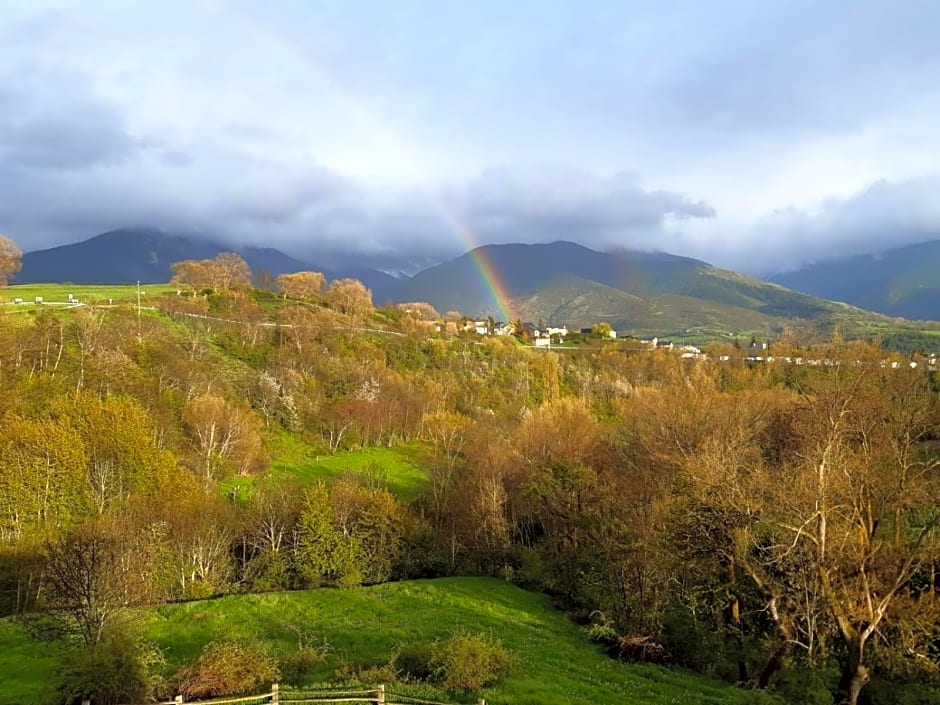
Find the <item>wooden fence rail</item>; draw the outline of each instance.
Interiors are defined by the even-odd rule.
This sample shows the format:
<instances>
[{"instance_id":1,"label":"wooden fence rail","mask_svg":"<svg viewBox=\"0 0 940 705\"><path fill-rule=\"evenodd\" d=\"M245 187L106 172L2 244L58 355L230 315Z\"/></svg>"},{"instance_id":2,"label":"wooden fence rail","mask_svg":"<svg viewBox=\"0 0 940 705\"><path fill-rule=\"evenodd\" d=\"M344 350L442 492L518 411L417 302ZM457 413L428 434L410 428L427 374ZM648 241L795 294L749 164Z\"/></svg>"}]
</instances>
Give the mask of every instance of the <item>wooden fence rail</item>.
<instances>
[{"instance_id":1,"label":"wooden fence rail","mask_svg":"<svg viewBox=\"0 0 940 705\"><path fill-rule=\"evenodd\" d=\"M270 703L278 705L312 705L332 703L360 703L368 705L453 705L451 704L425 700L387 691L385 685L380 685L373 689L363 690L322 689L304 691L281 691L278 684L273 684L271 691L250 696L231 698L191 701L185 701L181 695L172 700L159 702L155 705L179 705L183 703L190 705L266 705ZM85 700L81 705L94 705L93 701ZM476 705L486 705L484 699L479 699Z\"/></svg>"}]
</instances>

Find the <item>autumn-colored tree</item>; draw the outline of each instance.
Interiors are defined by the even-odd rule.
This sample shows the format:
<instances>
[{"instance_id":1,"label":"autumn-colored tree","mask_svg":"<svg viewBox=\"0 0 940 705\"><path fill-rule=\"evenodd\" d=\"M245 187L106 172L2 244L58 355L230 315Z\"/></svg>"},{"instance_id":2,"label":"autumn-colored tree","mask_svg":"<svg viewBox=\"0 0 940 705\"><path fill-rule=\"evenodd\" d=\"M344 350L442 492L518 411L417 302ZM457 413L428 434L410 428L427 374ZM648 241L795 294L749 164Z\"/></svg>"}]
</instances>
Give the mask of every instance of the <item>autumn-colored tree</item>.
<instances>
[{"instance_id":1,"label":"autumn-colored tree","mask_svg":"<svg viewBox=\"0 0 940 705\"><path fill-rule=\"evenodd\" d=\"M229 404L222 396L207 394L190 400L183 413L183 419L195 444L197 461L194 468L208 487L211 482L232 470L240 474L247 474L264 466L265 460L261 439L262 422L254 413L247 409Z\"/></svg>"},{"instance_id":2,"label":"autumn-colored tree","mask_svg":"<svg viewBox=\"0 0 940 705\"><path fill-rule=\"evenodd\" d=\"M247 289L251 287L251 271L245 260L238 254L231 252L224 252L217 255L213 261L213 287L221 291L229 291L239 289Z\"/></svg>"},{"instance_id":3,"label":"autumn-colored tree","mask_svg":"<svg viewBox=\"0 0 940 705\"><path fill-rule=\"evenodd\" d=\"M406 315L412 319L417 321L432 322L440 320L441 316L433 306L426 302L409 302L396 305L397 310Z\"/></svg>"},{"instance_id":4,"label":"autumn-colored tree","mask_svg":"<svg viewBox=\"0 0 940 705\"><path fill-rule=\"evenodd\" d=\"M326 283L326 278L322 273L311 271L302 271L281 275L277 278L278 288L284 298L311 300L317 299L322 293Z\"/></svg>"},{"instance_id":5,"label":"autumn-colored tree","mask_svg":"<svg viewBox=\"0 0 940 705\"><path fill-rule=\"evenodd\" d=\"M251 288L251 274L249 266L240 255L230 252L222 252L212 259L196 260L183 260L170 265L174 275L171 280L173 284L193 290L209 288L222 292Z\"/></svg>"},{"instance_id":6,"label":"autumn-colored tree","mask_svg":"<svg viewBox=\"0 0 940 705\"><path fill-rule=\"evenodd\" d=\"M0 287L5 287L9 281L22 268L22 252L15 242L10 238L0 234Z\"/></svg>"},{"instance_id":7,"label":"autumn-colored tree","mask_svg":"<svg viewBox=\"0 0 940 705\"><path fill-rule=\"evenodd\" d=\"M171 269L174 273L171 279L171 283L179 287L194 290L211 286L212 277L209 264L211 260L182 260L172 264Z\"/></svg>"},{"instance_id":8,"label":"autumn-colored tree","mask_svg":"<svg viewBox=\"0 0 940 705\"><path fill-rule=\"evenodd\" d=\"M86 481L88 452L81 436L67 420L42 419L36 420L25 418L17 414L8 414L2 420L3 438L0 442L0 539L14 541L30 537L47 537L72 524L87 513L90 504Z\"/></svg>"},{"instance_id":9,"label":"autumn-colored tree","mask_svg":"<svg viewBox=\"0 0 940 705\"><path fill-rule=\"evenodd\" d=\"M331 282L327 294L327 301L333 308L342 313L354 317L361 317L369 314L373 310L372 293L361 281L354 279L341 279Z\"/></svg>"}]
</instances>

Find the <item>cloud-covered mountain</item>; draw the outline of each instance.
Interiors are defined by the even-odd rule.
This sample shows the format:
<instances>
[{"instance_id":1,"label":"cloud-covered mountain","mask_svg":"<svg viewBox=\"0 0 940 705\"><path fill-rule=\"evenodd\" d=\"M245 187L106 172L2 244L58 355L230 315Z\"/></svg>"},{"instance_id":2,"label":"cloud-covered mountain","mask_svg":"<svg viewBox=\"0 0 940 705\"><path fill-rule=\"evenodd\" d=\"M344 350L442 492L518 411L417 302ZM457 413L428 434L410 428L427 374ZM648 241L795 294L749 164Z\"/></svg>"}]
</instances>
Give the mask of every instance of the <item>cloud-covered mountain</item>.
<instances>
[{"instance_id":1,"label":"cloud-covered mountain","mask_svg":"<svg viewBox=\"0 0 940 705\"><path fill-rule=\"evenodd\" d=\"M745 331L773 335L788 320L825 323L837 315L868 315L863 311L714 266L702 261L660 252L617 251L604 253L565 240L547 244L500 244L483 246L407 277L397 278L350 260L340 267L326 269L271 248L233 247L220 242L150 229L128 229L105 233L79 243L26 253L23 269L13 283L58 281L80 283L166 282L171 276L170 266L175 260L213 257L220 251L238 251L255 271L263 269L273 274L310 269L323 272L330 280L349 277L362 280L373 292L374 303L426 301L442 312L456 310L469 315L519 318L581 327L604 319L623 332L707 337ZM923 264L921 274L929 273L932 262L940 262L940 243L886 259ZM838 289L824 289L817 294L845 300ZM860 274L873 280L871 266ZM858 305L875 307L868 298ZM860 258L852 264L877 262ZM909 300L920 301L918 290ZM851 267L844 281L851 281Z\"/></svg>"},{"instance_id":2,"label":"cloud-covered mountain","mask_svg":"<svg viewBox=\"0 0 940 705\"><path fill-rule=\"evenodd\" d=\"M842 301L870 310L915 320L940 320L940 240L891 249L879 255L858 255L820 262L800 269L773 277L774 281L792 289L833 300Z\"/></svg>"},{"instance_id":3,"label":"cloud-covered mountain","mask_svg":"<svg viewBox=\"0 0 940 705\"><path fill-rule=\"evenodd\" d=\"M92 283L167 282L172 275L171 264L179 260L212 258L222 251L237 251L254 271L265 270L273 275L304 270L322 271L330 280L350 277L359 279L372 289L375 300L382 304L391 294L397 280L381 271L357 266L329 269L289 256L276 249L251 246L237 247L218 241L144 228L111 231L77 243L25 253L22 268L14 283L55 282Z\"/></svg>"},{"instance_id":4,"label":"cloud-covered mountain","mask_svg":"<svg viewBox=\"0 0 940 705\"><path fill-rule=\"evenodd\" d=\"M401 284L398 294L401 299L427 301L442 311L456 309L474 315L512 316L578 326L606 320L621 330L639 332L684 333L690 329L771 331L787 318L811 319L830 314L836 307L831 303L737 273L720 269L701 261L664 253L630 252L602 253L568 241L541 245L510 244L482 246L458 258L423 271Z\"/></svg>"}]
</instances>

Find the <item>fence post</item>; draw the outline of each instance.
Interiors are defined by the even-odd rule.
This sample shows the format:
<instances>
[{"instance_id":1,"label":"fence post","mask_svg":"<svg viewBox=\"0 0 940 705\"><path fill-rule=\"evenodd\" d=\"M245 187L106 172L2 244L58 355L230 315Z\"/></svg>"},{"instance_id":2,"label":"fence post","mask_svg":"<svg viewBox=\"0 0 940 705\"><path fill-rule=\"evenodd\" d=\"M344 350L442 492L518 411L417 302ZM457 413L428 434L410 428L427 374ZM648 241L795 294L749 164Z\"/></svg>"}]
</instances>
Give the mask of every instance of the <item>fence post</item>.
<instances>
[{"instance_id":1,"label":"fence post","mask_svg":"<svg viewBox=\"0 0 940 705\"><path fill-rule=\"evenodd\" d=\"M386 701L385 684L380 684L382 685L378 685L377 696L377 701L376 701L378 705L383 705Z\"/></svg>"},{"instance_id":2,"label":"fence post","mask_svg":"<svg viewBox=\"0 0 940 705\"><path fill-rule=\"evenodd\" d=\"M271 687L272 688L271 695L271 703L279 703L279 683L273 683Z\"/></svg>"},{"instance_id":3,"label":"fence post","mask_svg":"<svg viewBox=\"0 0 940 705\"><path fill-rule=\"evenodd\" d=\"M174 702L178 704L182 704L184 701L183 702L183 697L182 695L178 695L176 696L175 697Z\"/></svg>"},{"instance_id":4,"label":"fence post","mask_svg":"<svg viewBox=\"0 0 940 705\"><path fill-rule=\"evenodd\" d=\"M481 698L477 701L477 705L485 705L485 699Z\"/></svg>"},{"instance_id":5,"label":"fence post","mask_svg":"<svg viewBox=\"0 0 940 705\"><path fill-rule=\"evenodd\" d=\"M89 699L87 699L82 701L82 705L91 705L91 700Z\"/></svg>"}]
</instances>

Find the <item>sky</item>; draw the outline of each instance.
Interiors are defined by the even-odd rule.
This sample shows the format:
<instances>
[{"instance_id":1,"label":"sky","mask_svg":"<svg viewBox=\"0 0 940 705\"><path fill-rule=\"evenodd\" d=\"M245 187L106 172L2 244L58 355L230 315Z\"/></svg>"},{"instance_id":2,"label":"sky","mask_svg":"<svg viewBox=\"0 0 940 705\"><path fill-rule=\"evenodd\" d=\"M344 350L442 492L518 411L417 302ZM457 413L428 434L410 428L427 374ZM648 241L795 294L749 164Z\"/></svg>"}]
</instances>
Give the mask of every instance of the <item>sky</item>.
<instances>
[{"instance_id":1,"label":"sky","mask_svg":"<svg viewBox=\"0 0 940 705\"><path fill-rule=\"evenodd\" d=\"M457 1L165 0L159 3L116 0L5 0L0 5L0 230L28 250L80 240L107 230L143 226L275 247L317 263L358 262L406 272L487 243L570 240L601 249L661 249L756 274L768 274L827 258L940 238L940 47L935 38L940 6L935 0L727 0Z\"/></svg>"}]
</instances>

